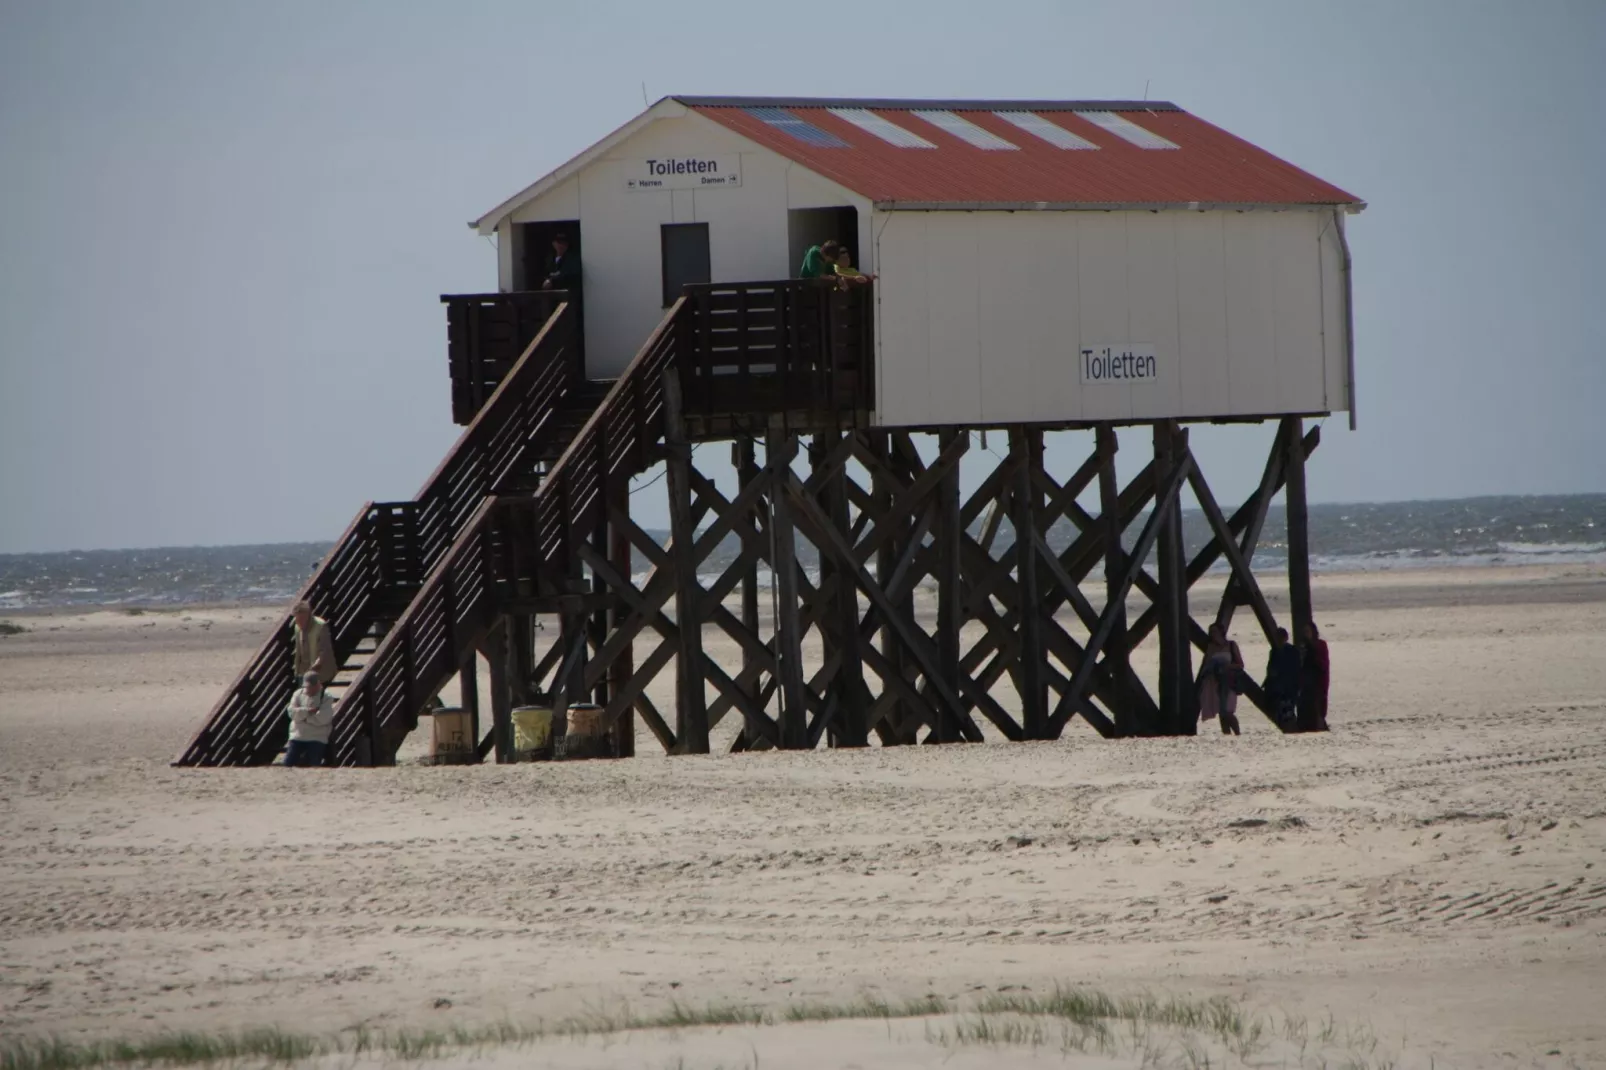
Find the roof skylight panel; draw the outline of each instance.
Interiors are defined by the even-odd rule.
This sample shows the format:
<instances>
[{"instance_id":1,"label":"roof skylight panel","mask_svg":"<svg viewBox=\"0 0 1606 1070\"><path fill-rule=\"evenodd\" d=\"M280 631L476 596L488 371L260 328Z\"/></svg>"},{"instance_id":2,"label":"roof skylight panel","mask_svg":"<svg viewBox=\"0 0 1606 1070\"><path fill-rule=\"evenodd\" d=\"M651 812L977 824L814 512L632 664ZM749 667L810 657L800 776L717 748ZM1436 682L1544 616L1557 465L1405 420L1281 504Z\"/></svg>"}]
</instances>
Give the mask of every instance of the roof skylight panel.
<instances>
[{"instance_id":1,"label":"roof skylight panel","mask_svg":"<svg viewBox=\"0 0 1606 1070\"><path fill-rule=\"evenodd\" d=\"M997 117L1061 149L1070 150L1097 150L1098 146L1033 112L1017 111L994 111Z\"/></svg>"},{"instance_id":2,"label":"roof skylight panel","mask_svg":"<svg viewBox=\"0 0 1606 1070\"><path fill-rule=\"evenodd\" d=\"M913 114L977 148L984 150L1018 150L1018 146L979 126L951 111L943 110L915 110Z\"/></svg>"},{"instance_id":3,"label":"roof skylight panel","mask_svg":"<svg viewBox=\"0 0 1606 1070\"><path fill-rule=\"evenodd\" d=\"M749 107L744 109L749 115L806 144L824 148L847 148L848 144L835 135L811 124L785 109L776 107Z\"/></svg>"},{"instance_id":4,"label":"roof skylight panel","mask_svg":"<svg viewBox=\"0 0 1606 1070\"><path fill-rule=\"evenodd\" d=\"M1178 145L1165 138L1151 132L1119 114L1106 111L1078 111L1078 116L1140 148L1154 150L1172 150L1179 149Z\"/></svg>"},{"instance_id":5,"label":"roof skylight panel","mask_svg":"<svg viewBox=\"0 0 1606 1070\"><path fill-rule=\"evenodd\" d=\"M936 145L928 140L893 123L889 120L867 109L861 108L828 108L830 113L897 147L935 149Z\"/></svg>"}]
</instances>

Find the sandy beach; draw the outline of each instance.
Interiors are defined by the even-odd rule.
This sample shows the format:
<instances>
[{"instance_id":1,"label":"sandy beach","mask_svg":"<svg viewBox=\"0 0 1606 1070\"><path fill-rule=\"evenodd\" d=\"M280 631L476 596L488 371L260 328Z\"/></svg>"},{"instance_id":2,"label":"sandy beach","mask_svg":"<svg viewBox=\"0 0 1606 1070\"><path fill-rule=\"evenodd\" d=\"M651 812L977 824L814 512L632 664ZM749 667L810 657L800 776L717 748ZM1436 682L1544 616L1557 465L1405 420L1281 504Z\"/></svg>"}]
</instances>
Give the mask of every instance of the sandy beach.
<instances>
[{"instance_id":1,"label":"sandy beach","mask_svg":"<svg viewBox=\"0 0 1606 1070\"><path fill-rule=\"evenodd\" d=\"M1330 735L1285 737L1249 708L1242 736L1107 742L1076 721L1056 743L667 758L644 732L636 760L467 768L173 770L168 763L260 640L275 611L234 608L173 612L10 615L26 632L0 640L0 1036L83 1039L271 1025L321 1035L360 1027L448 1029L715 1005L761 1008L934 997L955 1012L995 993L1051 993L1056 985L1240 1000L1258 1013L1343 1024L1361 1066L1584 1067L1606 1065L1606 567L1570 566L1319 576L1315 596L1334 664ZM976 1048L943 1040L955 1014L920 1019L646 1031L609 1043L571 1041L484 1053L485 1065L618 1066L1141 1066L1136 1052L1084 1056L1044 1045ZM1263 1063L1312 1066L1285 1035ZM1265 663L1246 614L1235 628L1253 670ZM671 673L652 698L670 710Z\"/></svg>"}]
</instances>

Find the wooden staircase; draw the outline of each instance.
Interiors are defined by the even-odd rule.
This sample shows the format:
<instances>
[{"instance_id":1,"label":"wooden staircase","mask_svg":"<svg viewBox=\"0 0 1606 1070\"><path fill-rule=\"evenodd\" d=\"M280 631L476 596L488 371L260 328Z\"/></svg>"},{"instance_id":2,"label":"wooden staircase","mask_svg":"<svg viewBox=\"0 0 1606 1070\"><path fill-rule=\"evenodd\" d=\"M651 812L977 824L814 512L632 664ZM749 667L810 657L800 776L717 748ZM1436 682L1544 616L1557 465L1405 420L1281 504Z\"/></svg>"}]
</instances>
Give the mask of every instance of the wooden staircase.
<instances>
[{"instance_id":1,"label":"wooden staircase","mask_svg":"<svg viewBox=\"0 0 1606 1070\"><path fill-rule=\"evenodd\" d=\"M412 502L366 503L300 593L329 625L341 669L332 686L339 695L357 681L424 584L492 495L526 493L539 485L546 468L556 461L607 388L582 379L576 358L577 330L571 306L559 303ZM285 744L288 722L284 711L294 688L291 619L286 613L174 763L183 766L256 765L271 763Z\"/></svg>"},{"instance_id":2,"label":"wooden staircase","mask_svg":"<svg viewBox=\"0 0 1606 1070\"><path fill-rule=\"evenodd\" d=\"M678 375L687 423L711 438L763 428L776 420L794 430L854 427L873 405L871 287L841 293L816 282L791 281L688 286L619 378L610 384L585 380L575 304L559 303L513 364L475 357L474 338L494 338L493 352L552 296L504 295L508 308L498 308L495 294L448 300L455 411L470 424L414 502L366 505L301 593L331 627L340 668L330 762L340 765L388 765L420 715L509 607L564 597L582 571L582 550L606 518L608 500L663 454L665 375ZM287 614L225 694L175 765L268 765L282 750L288 731L285 710L293 689L291 622Z\"/></svg>"}]
</instances>

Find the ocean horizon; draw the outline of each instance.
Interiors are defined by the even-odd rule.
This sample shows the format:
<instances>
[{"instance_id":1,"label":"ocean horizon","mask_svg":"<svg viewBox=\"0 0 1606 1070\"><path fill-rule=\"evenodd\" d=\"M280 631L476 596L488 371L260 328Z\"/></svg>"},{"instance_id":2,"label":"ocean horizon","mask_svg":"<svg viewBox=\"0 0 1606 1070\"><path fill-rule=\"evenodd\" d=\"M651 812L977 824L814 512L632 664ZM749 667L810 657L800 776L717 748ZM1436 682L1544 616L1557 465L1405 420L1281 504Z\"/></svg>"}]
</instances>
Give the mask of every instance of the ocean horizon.
<instances>
[{"instance_id":1,"label":"ocean horizon","mask_svg":"<svg viewBox=\"0 0 1606 1070\"><path fill-rule=\"evenodd\" d=\"M1569 495L1501 496L1374 503L1327 503L1309 506L1312 569L1317 572L1348 572L1437 567L1492 567L1537 563L1606 565L1606 493ZM87 550L0 554L0 611L61 608L190 606L218 604L272 604L293 598L331 546L330 541L263 544ZM1287 560L1281 505L1272 505L1254 561L1273 571ZM1184 533L1190 557L1210 539L1209 527L1201 512L1184 510ZM730 536L703 566L711 577L738 552L737 539ZM1063 520L1048 532L1049 545L1060 550L1076 537L1076 528ZM799 546L799 562L812 570L817 557L807 545ZM1127 541L1135 540L1142 525L1142 516L1126 530ZM1006 522L994 553L1013 540ZM668 542L667 530L647 529L659 542ZM639 557L634 571L645 571L648 562Z\"/></svg>"}]
</instances>

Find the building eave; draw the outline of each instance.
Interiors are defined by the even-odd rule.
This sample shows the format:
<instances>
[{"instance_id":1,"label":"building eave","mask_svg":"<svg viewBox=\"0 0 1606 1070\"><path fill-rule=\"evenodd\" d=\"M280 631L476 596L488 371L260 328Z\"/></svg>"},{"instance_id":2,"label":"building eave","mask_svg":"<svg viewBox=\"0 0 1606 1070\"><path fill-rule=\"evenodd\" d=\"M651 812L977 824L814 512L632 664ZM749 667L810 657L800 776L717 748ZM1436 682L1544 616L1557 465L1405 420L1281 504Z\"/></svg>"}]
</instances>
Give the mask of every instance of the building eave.
<instances>
[{"instance_id":1,"label":"building eave","mask_svg":"<svg viewBox=\"0 0 1606 1070\"><path fill-rule=\"evenodd\" d=\"M1120 211L1186 211L1193 212L1216 211L1253 212L1324 211L1339 207L1349 214L1360 213L1366 206L1365 202L1276 204L1183 202L1171 203L1124 202L1120 203L1090 202L962 202L948 201L938 202L873 200L874 209L885 212L906 211L1001 211L1008 212L1053 211L1105 212Z\"/></svg>"}]
</instances>

